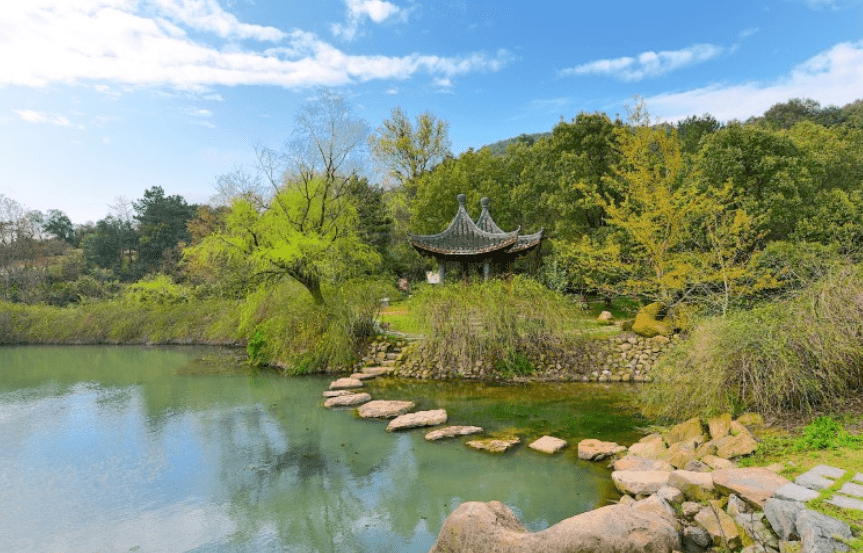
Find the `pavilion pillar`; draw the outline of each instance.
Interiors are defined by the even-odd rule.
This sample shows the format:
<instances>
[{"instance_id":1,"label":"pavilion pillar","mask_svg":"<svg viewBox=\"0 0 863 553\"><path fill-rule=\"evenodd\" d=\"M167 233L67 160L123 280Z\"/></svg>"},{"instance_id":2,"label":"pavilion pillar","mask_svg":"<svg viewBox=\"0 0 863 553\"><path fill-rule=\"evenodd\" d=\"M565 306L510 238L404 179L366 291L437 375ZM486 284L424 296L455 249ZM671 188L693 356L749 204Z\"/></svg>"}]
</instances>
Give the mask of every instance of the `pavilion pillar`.
<instances>
[{"instance_id":1,"label":"pavilion pillar","mask_svg":"<svg viewBox=\"0 0 863 553\"><path fill-rule=\"evenodd\" d=\"M485 259L483 263L483 277L484 281L488 281L490 276L490 264L488 259Z\"/></svg>"},{"instance_id":2,"label":"pavilion pillar","mask_svg":"<svg viewBox=\"0 0 863 553\"><path fill-rule=\"evenodd\" d=\"M445 273L445 265L443 260L439 260L438 265L438 269L439 283L442 284L444 283Z\"/></svg>"}]
</instances>

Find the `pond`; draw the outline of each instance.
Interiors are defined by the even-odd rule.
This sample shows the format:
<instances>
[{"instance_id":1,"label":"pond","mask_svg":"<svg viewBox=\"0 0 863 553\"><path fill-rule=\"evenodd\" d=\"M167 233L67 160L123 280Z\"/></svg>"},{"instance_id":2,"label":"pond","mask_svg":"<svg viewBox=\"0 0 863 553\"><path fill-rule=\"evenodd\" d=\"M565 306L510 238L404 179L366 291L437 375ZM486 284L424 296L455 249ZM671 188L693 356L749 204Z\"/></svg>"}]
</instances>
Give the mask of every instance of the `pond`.
<instances>
[{"instance_id":1,"label":"pond","mask_svg":"<svg viewBox=\"0 0 863 553\"><path fill-rule=\"evenodd\" d=\"M234 353L213 348L99 347L24 347L0 347L0 551L57 552L425 552L431 548L445 518L462 502L499 500L509 505L533 532L617 498L605 466L577 460L575 442L589 436L628 444L637 439L642 421L624 406L632 388L579 384L496 386L471 383L420 382L389 378L366 385L373 397L416 400L419 408L447 408L451 424L476 424L495 432L517 432L525 444L547 432L568 440L572 446L559 455L547 456L522 446L501 456L479 452L462 445L465 439L430 443L422 429L389 435L383 421L358 419L354 412L323 410L321 394L331 379L322 377L282 378L271 374L245 375Z\"/></svg>"}]
</instances>

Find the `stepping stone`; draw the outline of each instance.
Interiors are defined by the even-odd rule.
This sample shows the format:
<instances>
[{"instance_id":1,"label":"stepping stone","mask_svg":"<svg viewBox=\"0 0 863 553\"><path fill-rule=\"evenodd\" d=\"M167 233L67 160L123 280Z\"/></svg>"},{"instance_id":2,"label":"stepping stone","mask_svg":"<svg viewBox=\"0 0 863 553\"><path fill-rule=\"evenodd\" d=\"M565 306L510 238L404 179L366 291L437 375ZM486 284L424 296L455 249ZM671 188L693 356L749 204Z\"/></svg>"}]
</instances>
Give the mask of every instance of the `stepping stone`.
<instances>
[{"instance_id":1,"label":"stepping stone","mask_svg":"<svg viewBox=\"0 0 863 553\"><path fill-rule=\"evenodd\" d=\"M792 483L789 483L776 490L773 497L779 499L805 502L816 498L820 495L817 491Z\"/></svg>"},{"instance_id":2,"label":"stepping stone","mask_svg":"<svg viewBox=\"0 0 863 553\"><path fill-rule=\"evenodd\" d=\"M580 460L599 461L620 453L626 452L627 448L614 442L605 442L595 439L586 439L578 442L578 456Z\"/></svg>"},{"instance_id":3,"label":"stepping stone","mask_svg":"<svg viewBox=\"0 0 863 553\"><path fill-rule=\"evenodd\" d=\"M674 470L673 466L669 463L665 461L646 459L636 456L628 455L613 462L613 469L616 471L634 471L657 470L661 470L670 472Z\"/></svg>"},{"instance_id":4,"label":"stepping stone","mask_svg":"<svg viewBox=\"0 0 863 553\"><path fill-rule=\"evenodd\" d=\"M360 370L364 374L374 375L377 376L384 375L392 373L392 369L387 367L365 367Z\"/></svg>"},{"instance_id":5,"label":"stepping stone","mask_svg":"<svg viewBox=\"0 0 863 553\"><path fill-rule=\"evenodd\" d=\"M840 537L849 540L853 537L849 526L843 522L823 514L807 509L798 514L796 524L802 546L802 551L807 552L848 551L848 547L834 537Z\"/></svg>"},{"instance_id":6,"label":"stepping stone","mask_svg":"<svg viewBox=\"0 0 863 553\"><path fill-rule=\"evenodd\" d=\"M814 490L821 490L834 484L833 480L820 476L809 471L799 476L795 479L795 483L801 486Z\"/></svg>"},{"instance_id":7,"label":"stepping stone","mask_svg":"<svg viewBox=\"0 0 863 553\"><path fill-rule=\"evenodd\" d=\"M725 494L735 493L750 504L759 508L763 508L765 502L774 495L775 491L791 481L763 467L750 467L718 470L712 473L715 487Z\"/></svg>"},{"instance_id":8,"label":"stepping stone","mask_svg":"<svg viewBox=\"0 0 863 553\"><path fill-rule=\"evenodd\" d=\"M449 426L441 429L428 432L425 436L425 440L434 441L468 435L475 434L483 432L483 428L476 426L456 426Z\"/></svg>"},{"instance_id":9,"label":"stepping stone","mask_svg":"<svg viewBox=\"0 0 863 553\"><path fill-rule=\"evenodd\" d=\"M376 378L377 375L369 373L354 373L350 375L350 378L354 378L362 381Z\"/></svg>"},{"instance_id":10,"label":"stepping stone","mask_svg":"<svg viewBox=\"0 0 863 553\"><path fill-rule=\"evenodd\" d=\"M854 481L857 482L863 483L863 473L857 473L853 478Z\"/></svg>"},{"instance_id":11,"label":"stepping stone","mask_svg":"<svg viewBox=\"0 0 863 553\"><path fill-rule=\"evenodd\" d=\"M828 466L823 464L812 468L808 472L808 473L827 478L838 479L845 475L846 471L842 469Z\"/></svg>"},{"instance_id":12,"label":"stepping stone","mask_svg":"<svg viewBox=\"0 0 863 553\"><path fill-rule=\"evenodd\" d=\"M350 389L363 387L362 381L354 378L340 378L330 383L329 389L332 390Z\"/></svg>"},{"instance_id":13,"label":"stepping stone","mask_svg":"<svg viewBox=\"0 0 863 553\"><path fill-rule=\"evenodd\" d=\"M363 418L394 418L404 414L411 410L415 407L415 403L411 401L375 400L361 406L358 410L359 416Z\"/></svg>"},{"instance_id":14,"label":"stepping stone","mask_svg":"<svg viewBox=\"0 0 863 553\"><path fill-rule=\"evenodd\" d=\"M324 407L328 408L350 406L362 404L371 400L371 396L367 393L361 393L357 394L351 394L334 397L327 399L324 403Z\"/></svg>"},{"instance_id":15,"label":"stepping stone","mask_svg":"<svg viewBox=\"0 0 863 553\"><path fill-rule=\"evenodd\" d=\"M519 444L521 440L517 438L505 439L493 439L475 440L466 442L466 445L475 449L488 451L494 453L501 453Z\"/></svg>"},{"instance_id":16,"label":"stepping stone","mask_svg":"<svg viewBox=\"0 0 863 553\"><path fill-rule=\"evenodd\" d=\"M387 432L396 431L425 426L434 426L444 424L447 419L447 415L446 411L442 409L437 410L421 411L402 415L390 421L386 429Z\"/></svg>"},{"instance_id":17,"label":"stepping stone","mask_svg":"<svg viewBox=\"0 0 863 553\"><path fill-rule=\"evenodd\" d=\"M566 441L561 439L550 436L544 436L527 445L530 448L548 454L552 454L564 448L568 445Z\"/></svg>"},{"instance_id":18,"label":"stepping stone","mask_svg":"<svg viewBox=\"0 0 863 553\"><path fill-rule=\"evenodd\" d=\"M840 495L834 495L834 496L826 501L826 502L841 508L858 510L863 511L863 500L853 498Z\"/></svg>"},{"instance_id":19,"label":"stepping stone","mask_svg":"<svg viewBox=\"0 0 863 553\"><path fill-rule=\"evenodd\" d=\"M848 482L843 485L839 491L841 493L859 498L863 498L863 485L860 485Z\"/></svg>"},{"instance_id":20,"label":"stepping stone","mask_svg":"<svg viewBox=\"0 0 863 553\"><path fill-rule=\"evenodd\" d=\"M622 493L635 496L646 496L655 493L661 488L669 483L670 473L666 471L614 471L611 476L615 487Z\"/></svg>"},{"instance_id":21,"label":"stepping stone","mask_svg":"<svg viewBox=\"0 0 863 553\"><path fill-rule=\"evenodd\" d=\"M328 398L337 397L347 395L351 395L356 393L350 390L330 390L322 392L323 397Z\"/></svg>"}]
</instances>

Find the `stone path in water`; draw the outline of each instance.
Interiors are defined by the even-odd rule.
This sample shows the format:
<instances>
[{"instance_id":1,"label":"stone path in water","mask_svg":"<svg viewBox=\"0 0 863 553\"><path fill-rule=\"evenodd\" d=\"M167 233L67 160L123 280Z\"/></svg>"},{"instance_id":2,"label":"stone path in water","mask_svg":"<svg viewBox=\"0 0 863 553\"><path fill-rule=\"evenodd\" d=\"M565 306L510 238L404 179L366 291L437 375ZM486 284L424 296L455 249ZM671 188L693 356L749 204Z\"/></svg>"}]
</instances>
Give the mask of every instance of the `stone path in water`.
<instances>
[{"instance_id":1,"label":"stone path in water","mask_svg":"<svg viewBox=\"0 0 863 553\"><path fill-rule=\"evenodd\" d=\"M391 419L386 429L389 432L427 426L439 426L447 422L447 412L442 409L416 412L412 412L415 406L413 401L397 401L373 400L370 394L361 391L365 382L380 376L390 375L394 373L392 366L386 365L377 367L366 367L348 377L340 378L332 382L327 390L322 394L325 399L323 404L325 408L355 407L360 417ZM424 438L430 441L435 441L473 434L483 434L483 428L475 426L448 426L429 431ZM509 439L482 439L465 442L469 447L498 453L503 452L521 443L519 438L513 437ZM569 445L563 440L549 436L544 436L528 445L532 449L549 454L553 454Z\"/></svg>"}]
</instances>

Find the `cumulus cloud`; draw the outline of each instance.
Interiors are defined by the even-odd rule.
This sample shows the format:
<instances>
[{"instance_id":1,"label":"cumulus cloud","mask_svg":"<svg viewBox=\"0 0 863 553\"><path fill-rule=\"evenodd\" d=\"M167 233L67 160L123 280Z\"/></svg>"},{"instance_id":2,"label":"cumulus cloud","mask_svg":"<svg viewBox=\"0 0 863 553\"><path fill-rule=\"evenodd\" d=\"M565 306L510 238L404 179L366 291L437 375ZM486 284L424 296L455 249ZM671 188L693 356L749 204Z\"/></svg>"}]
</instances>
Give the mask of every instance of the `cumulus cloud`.
<instances>
[{"instance_id":1,"label":"cumulus cloud","mask_svg":"<svg viewBox=\"0 0 863 553\"><path fill-rule=\"evenodd\" d=\"M800 97L812 98L824 105L844 105L857 99L863 87L863 41L841 43L824 52L820 53L794 68L787 76L772 82L763 83L755 82L740 84L716 84L683 92L662 94L645 98L650 111L666 120L677 121L692 114L709 112L719 120L744 120L753 115L761 114L774 104L784 102L791 98Z\"/></svg>"},{"instance_id":2,"label":"cumulus cloud","mask_svg":"<svg viewBox=\"0 0 863 553\"><path fill-rule=\"evenodd\" d=\"M644 52L634 57L623 57L611 59L601 59L559 71L559 76L607 75L625 81L631 82L660 76L682 68L711 60L727 52L726 48L710 44L696 44L680 50L655 52L651 51Z\"/></svg>"},{"instance_id":3,"label":"cumulus cloud","mask_svg":"<svg viewBox=\"0 0 863 553\"><path fill-rule=\"evenodd\" d=\"M331 30L334 35L348 41L354 40L358 35L360 26L365 19L369 19L375 23L381 23L388 19L404 16L405 12L395 4L382 0L345 0L347 11L345 24L331 24Z\"/></svg>"},{"instance_id":4,"label":"cumulus cloud","mask_svg":"<svg viewBox=\"0 0 863 553\"><path fill-rule=\"evenodd\" d=\"M67 127L84 128L79 125L73 124L67 117L55 114L33 110L11 110L23 121L36 124L47 124L62 127Z\"/></svg>"},{"instance_id":5,"label":"cumulus cloud","mask_svg":"<svg viewBox=\"0 0 863 553\"><path fill-rule=\"evenodd\" d=\"M214 0L181 0L172 4L164 0L29 0L15 3L0 12L0 85L44 87L54 83L75 83L115 90L119 87L166 86L181 90L205 91L209 86L268 85L287 87L330 86L375 80L406 79L420 73L429 74L434 79L447 79L477 71L497 71L512 59L505 50L492 55L477 53L447 57L414 53L402 56L352 55L336 48L311 33L295 30L283 32L273 28L243 24L222 10ZM191 38L183 28L207 31L221 38L244 37L279 41L278 45L262 50L243 48L234 43L217 46ZM381 20L387 17L387 8L360 1L362 13Z\"/></svg>"}]
</instances>

